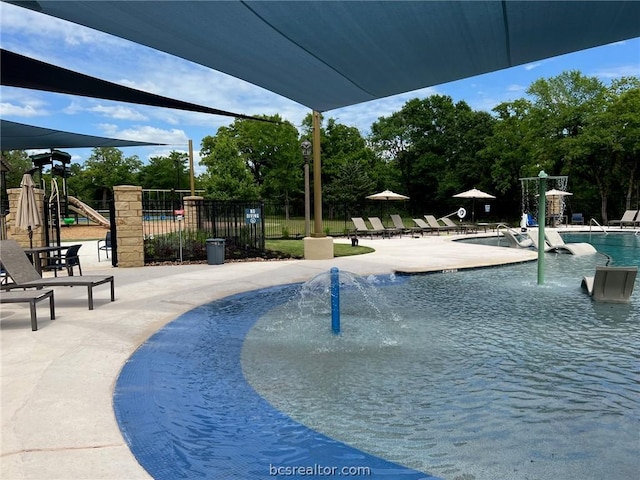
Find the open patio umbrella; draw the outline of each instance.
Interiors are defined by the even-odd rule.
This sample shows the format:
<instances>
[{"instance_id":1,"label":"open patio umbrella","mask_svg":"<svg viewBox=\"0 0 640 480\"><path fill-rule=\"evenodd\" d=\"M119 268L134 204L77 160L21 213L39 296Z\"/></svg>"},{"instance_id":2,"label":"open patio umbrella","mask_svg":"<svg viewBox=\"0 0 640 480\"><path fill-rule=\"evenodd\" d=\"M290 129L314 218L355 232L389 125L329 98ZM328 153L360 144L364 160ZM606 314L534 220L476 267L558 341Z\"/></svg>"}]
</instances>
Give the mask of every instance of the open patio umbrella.
<instances>
[{"instance_id":1,"label":"open patio umbrella","mask_svg":"<svg viewBox=\"0 0 640 480\"><path fill-rule=\"evenodd\" d=\"M364 197L371 200L388 201L393 201L408 200L410 197L400 194L394 192L387 189L381 192Z\"/></svg>"},{"instance_id":2,"label":"open patio umbrella","mask_svg":"<svg viewBox=\"0 0 640 480\"><path fill-rule=\"evenodd\" d=\"M389 190L384 190L382 192L370 195L365 198L375 200L382 200L386 201L391 200L408 200L410 197L400 194L394 192Z\"/></svg>"},{"instance_id":3,"label":"open patio umbrella","mask_svg":"<svg viewBox=\"0 0 640 480\"><path fill-rule=\"evenodd\" d=\"M31 247L33 247L32 236L33 238L33 231L42 225L42 220L38 207L35 194L35 185L30 174L24 173L21 183L21 191L18 199L15 226L23 230L27 230Z\"/></svg>"},{"instance_id":4,"label":"open patio umbrella","mask_svg":"<svg viewBox=\"0 0 640 480\"><path fill-rule=\"evenodd\" d=\"M452 196L455 198L469 198L473 200L472 205L472 222L475 222L475 199L495 199L496 197L475 188Z\"/></svg>"}]
</instances>

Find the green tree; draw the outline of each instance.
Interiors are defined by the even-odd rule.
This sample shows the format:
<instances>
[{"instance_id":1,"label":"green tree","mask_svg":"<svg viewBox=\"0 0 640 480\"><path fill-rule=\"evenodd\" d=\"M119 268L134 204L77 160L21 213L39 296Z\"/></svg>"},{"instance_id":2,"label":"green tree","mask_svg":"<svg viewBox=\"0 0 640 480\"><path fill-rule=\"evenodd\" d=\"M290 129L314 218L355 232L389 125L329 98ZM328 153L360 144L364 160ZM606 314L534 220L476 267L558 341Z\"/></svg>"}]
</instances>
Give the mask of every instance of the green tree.
<instances>
[{"instance_id":1,"label":"green tree","mask_svg":"<svg viewBox=\"0 0 640 480\"><path fill-rule=\"evenodd\" d=\"M19 188L24 173L32 168L33 165L31 160L26 152L22 150L14 150L10 151L2 151L2 158L8 168L5 178L6 180L6 188Z\"/></svg>"},{"instance_id":2,"label":"green tree","mask_svg":"<svg viewBox=\"0 0 640 480\"><path fill-rule=\"evenodd\" d=\"M184 152L171 151L167 157L161 156L151 157L148 164L143 166L140 170L140 183L143 188L154 189L176 189L174 190L187 189L190 187L190 183L188 167L188 154Z\"/></svg>"},{"instance_id":3,"label":"green tree","mask_svg":"<svg viewBox=\"0 0 640 480\"><path fill-rule=\"evenodd\" d=\"M91 156L84 162L82 170L76 180L77 189L92 199L103 202L107 200L113 187L117 185L136 185L138 181L138 176L141 169L142 163L137 156L125 157L122 151L113 147L99 147L93 149Z\"/></svg>"}]
</instances>

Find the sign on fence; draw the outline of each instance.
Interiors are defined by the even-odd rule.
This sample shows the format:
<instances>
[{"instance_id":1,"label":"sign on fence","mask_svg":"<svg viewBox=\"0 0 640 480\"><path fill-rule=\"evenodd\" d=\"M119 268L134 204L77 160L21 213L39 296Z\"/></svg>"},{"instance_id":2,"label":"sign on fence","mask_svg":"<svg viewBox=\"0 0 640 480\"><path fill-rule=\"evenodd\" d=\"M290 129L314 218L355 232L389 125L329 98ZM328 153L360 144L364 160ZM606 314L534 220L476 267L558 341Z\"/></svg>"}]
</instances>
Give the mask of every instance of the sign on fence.
<instances>
[{"instance_id":1,"label":"sign on fence","mask_svg":"<svg viewBox=\"0 0 640 480\"><path fill-rule=\"evenodd\" d=\"M257 224L260 220L261 210L258 208L253 209L251 208L245 208L245 224L249 224L253 225Z\"/></svg>"}]
</instances>

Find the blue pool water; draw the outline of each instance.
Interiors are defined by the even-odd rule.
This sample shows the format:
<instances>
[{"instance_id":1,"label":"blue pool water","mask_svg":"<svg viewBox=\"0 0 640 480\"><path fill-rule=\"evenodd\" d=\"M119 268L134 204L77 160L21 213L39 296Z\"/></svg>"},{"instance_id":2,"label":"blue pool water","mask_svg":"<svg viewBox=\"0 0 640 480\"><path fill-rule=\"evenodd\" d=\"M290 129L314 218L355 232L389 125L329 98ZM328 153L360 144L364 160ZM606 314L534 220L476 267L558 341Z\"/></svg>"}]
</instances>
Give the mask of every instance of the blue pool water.
<instances>
[{"instance_id":1,"label":"blue pool water","mask_svg":"<svg viewBox=\"0 0 640 480\"><path fill-rule=\"evenodd\" d=\"M640 469L638 452L640 293L636 287L630 305L598 305L580 291L580 279L608 260L602 255L579 257L553 254L548 256L545 286L536 286L536 262L506 267L407 277L373 277L364 281L366 288L345 288L342 294L342 333L338 338L330 333L330 312L301 285L284 286L231 297L192 310L156 334L130 358L117 382L114 405L120 426L139 462L156 478L275 478L269 468L299 466L370 468L368 478L429 478L429 473L446 479L606 478L635 479ZM602 240L618 265L640 262L640 239L615 247ZM322 277L310 293L323 295Z\"/></svg>"}]
</instances>

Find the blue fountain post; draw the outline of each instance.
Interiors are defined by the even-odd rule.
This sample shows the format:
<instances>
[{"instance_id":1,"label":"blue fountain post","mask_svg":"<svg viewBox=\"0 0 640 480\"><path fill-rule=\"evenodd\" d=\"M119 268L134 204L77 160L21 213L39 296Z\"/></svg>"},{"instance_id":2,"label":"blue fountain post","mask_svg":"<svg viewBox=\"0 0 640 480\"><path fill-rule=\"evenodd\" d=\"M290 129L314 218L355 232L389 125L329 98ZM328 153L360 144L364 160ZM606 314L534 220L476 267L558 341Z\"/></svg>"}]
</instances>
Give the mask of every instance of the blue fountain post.
<instances>
[{"instance_id":1,"label":"blue fountain post","mask_svg":"<svg viewBox=\"0 0 640 480\"><path fill-rule=\"evenodd\" d=\"M339 269L336 267L332 267L330 271L331 275L331 303L332 325L332 331L335 335L340 333L340 304L339 281Z\"/></svg>"}]
</instances>

